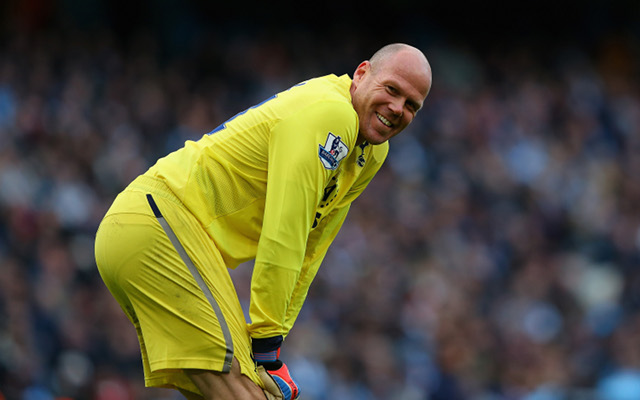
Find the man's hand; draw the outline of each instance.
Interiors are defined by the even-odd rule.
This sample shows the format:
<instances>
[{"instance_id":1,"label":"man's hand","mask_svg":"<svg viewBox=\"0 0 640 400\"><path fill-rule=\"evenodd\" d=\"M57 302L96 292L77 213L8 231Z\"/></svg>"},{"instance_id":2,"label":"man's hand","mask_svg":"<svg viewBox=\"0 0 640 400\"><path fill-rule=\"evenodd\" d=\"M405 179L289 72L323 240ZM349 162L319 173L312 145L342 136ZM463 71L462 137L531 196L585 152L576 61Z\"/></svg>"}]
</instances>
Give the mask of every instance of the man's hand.
<instances>
[{"instance_id":1,"label":"man's hand","mask_svg":"<svg viewBox=\"0 0 640 400\"><path fill-rule=\"evenodd\" d=\"M283 362L279 360L280 350L280 346L282 342L282 336L263 339L254 339L252 344L254 359L258 367L257 371L265 386L265 393L269 399L280 400L293 400L298 398L300 392L298 386L291 377L288 367Z\"/></svg>"},{"instance_id":2,"label":"man's hand","mask_svg":"<svg viewBox=\"0 0 640 400\"><path fill-rule=\"evenodd\" d=\"M258 365L258 373L264 384L266 389L270 394L274 395L274 399L291 400L299 398L299 389L296 383L291 377L287 365L280 361L276 362L281 366L274 370L269 370L263 365ZM276 363L274 363L271 367L275 367Z\"/></svg>"}]
</instances>

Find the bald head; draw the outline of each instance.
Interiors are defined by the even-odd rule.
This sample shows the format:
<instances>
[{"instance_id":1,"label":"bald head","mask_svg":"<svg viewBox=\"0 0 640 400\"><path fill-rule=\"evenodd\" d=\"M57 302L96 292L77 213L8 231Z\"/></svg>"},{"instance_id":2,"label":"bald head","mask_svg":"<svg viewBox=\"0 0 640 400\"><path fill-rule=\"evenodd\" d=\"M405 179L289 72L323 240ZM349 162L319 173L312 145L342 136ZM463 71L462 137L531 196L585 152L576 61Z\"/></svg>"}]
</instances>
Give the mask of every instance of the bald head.
<instances>
[{"instance_id":1,"label":"bald head","mask_svg":"<svg viewBox=\"0 0 640 400\"><path fill-rule=\"evenodd\" d=\"M431 68L424 54L416 48L402 43L395 43L383 47L374 54L370 60L364 61L358 66L354 74L350 91L352 96L352 104L359 117L360 124L359 128L360 140L365 140L372 144L380 144L402 131L413 119L429 93L431 85Z\"/></svg>"},{"instance_id":2,"label":"bald head","mask_svg":"<svg viewBox=\"0 0 640 400\"><path fill-rule=\"evenodd\" d=\"M416 68L416 72L422 72L427 76L430 84L431 80L431 67L424 53L415 47L402 43L395 43L386 45L375 52L369 61L374 73L386 63L400 60L402 61L408 59L412 61L412 66Z\"/></svg>"},{"instance_id":3,"label":"bald head","mask_svg":"<svg viewBox=\"0 0 640 400\"><path fill-rule=\"evenodd\" d=\"M374 53L370 60L371 63L374 64L391 56L401 51L409 51L421 56L426 62L426 58L421 51L412 46L402 43L392 43L384 46Z\"/></svg>"}]
</instances>

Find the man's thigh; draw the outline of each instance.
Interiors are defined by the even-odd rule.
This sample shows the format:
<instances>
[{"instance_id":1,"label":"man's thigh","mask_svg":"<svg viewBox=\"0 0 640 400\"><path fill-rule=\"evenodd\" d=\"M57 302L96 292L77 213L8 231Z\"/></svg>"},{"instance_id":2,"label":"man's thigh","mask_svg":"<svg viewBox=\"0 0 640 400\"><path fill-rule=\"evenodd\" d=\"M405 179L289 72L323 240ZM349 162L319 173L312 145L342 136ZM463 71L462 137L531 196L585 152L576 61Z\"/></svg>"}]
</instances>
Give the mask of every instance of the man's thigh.
<instances>
[{"instance_id":1,"label":"man's thigh","mask_svg":"<svg viewBox=\"0 0 640 400\"><path fill-rule=\"evenodd\" d=\"M180 233L180 245L190 250L187 255L179 252L151 208L144 193L126 193L121 199L124 206L118 207L103 221L96 243L96 257L103 279L138 330L147 386L173 387L198 392L192 381L182 370L191 369L218 371L228 370L234 356L243 361L242 371L259 383L250 354L250 343L242 310L228 273L204 232L181 211L160 200L158 205ZM186 264L190 260L194 261L207 284L204 290L213 292L214 300L207 297Z\"/></svg>"},{"instance_id":2,"label":"man's thigh","mask_svg":"<svg viewBox=\"0 0 640 400\"><path fill-rule=\"evenodd\" d=\"M263 400L266 398L262 389L245 375L241 373L240 367L237 359L234 357L231 369L229 373L223 373L214 371L188 369L184 371L203 394L203 399L232 399ZM190 400L200 399L197 397L189 397L185 395Z\"/></svg>"}]
</instances>

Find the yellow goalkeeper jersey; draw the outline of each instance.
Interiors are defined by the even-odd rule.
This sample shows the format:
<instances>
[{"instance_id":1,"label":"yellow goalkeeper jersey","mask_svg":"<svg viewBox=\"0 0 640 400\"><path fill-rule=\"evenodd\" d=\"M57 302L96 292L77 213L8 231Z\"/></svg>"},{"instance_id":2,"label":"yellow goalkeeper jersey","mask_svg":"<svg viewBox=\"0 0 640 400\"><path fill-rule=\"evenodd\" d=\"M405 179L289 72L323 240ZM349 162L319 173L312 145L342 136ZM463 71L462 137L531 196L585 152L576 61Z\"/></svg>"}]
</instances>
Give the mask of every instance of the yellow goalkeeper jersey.
<instances>
[{"instance_id":1,"label":"yellow goalkeeper jersey","mask_svg":"<svg viewBox=\"0 0 640 400\"><path fill-rule=\"evenodd\" d=\"M243 262L255 259L251 288L250 323L248 327L251 336L259 338L288 334L298 314L322 260L345 219L351 203L364 189L379 169L388 153L388 143L374 146L366 144L356 145L358 133L358 117L351 104L349 76L328 75L300 83L237 115L196 141L187 141L184 147L159 160L145 174L164 180L167 185L200 222L220 251L228 267L233 268Z\"/></svg>"}]
</instances>

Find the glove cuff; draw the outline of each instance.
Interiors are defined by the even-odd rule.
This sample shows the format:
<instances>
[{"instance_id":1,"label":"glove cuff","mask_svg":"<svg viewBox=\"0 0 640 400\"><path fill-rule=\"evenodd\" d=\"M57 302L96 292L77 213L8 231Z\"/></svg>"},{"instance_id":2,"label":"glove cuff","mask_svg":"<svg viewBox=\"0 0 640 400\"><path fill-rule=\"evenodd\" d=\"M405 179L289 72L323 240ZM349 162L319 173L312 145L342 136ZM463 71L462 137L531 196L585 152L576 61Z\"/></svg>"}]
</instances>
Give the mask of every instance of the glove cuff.
<instances>
[{"instance_id":1,"label":"glove cuff","mask_svg":"<svg viewBox=\"0 0 640 400\"><path fill-rule=\"evenodd\" d=\"M280 353L280 347L283 340L283 336L274 336L276 337L266 338L252 339L252 345L253 355L256 362L260 364L272 363L278 360Z\"/></svg>"},{"instance_id":2,"label":"glove cuff","mask_svg":"<svg viewBox=\"0 0 640 400\"><path fill-rule=\"evenodd\" d=\"M263 366L265 370L270 371L276 371L283 367L284 363L279 360L275 360L277 361L267 362L258 362L258 364Z\"/></svg>"}]
</instances>

